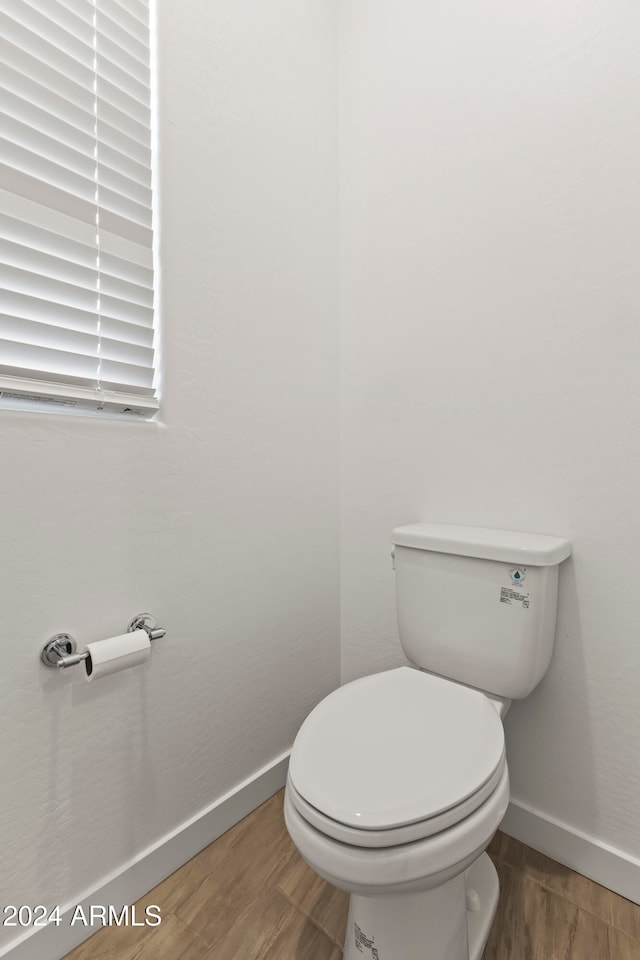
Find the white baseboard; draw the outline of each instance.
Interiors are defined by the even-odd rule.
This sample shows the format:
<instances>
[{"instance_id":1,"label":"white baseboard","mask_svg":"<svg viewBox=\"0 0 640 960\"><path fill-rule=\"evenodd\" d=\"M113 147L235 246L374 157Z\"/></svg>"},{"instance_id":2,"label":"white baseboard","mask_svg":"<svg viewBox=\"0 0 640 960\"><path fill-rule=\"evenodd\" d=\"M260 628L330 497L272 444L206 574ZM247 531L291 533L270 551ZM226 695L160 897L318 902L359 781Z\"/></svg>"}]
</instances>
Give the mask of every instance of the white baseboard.
<instances>
[{"instance_id":1,"label":"white baseboard","mask_svg":"<svg viewBox=\"0 0 640 960\"><path fill-rule=\"evenodd\" d=\"M90 904L119 906L133 903L284 786L289 757L286 752L201 812L124 865L115 873L103 879L88 891L83 892L75 902L62 910L60 926L52 925L29 931L0 950L0 957L10 960L58 960L97 930L78 924L69 926L74 907L80 904L88 916Z\"/></svg>"},{"instance_id":2,"label":"white baseboard","mask_svg":"<svg viewBox=\"0 0 640 960\"><path fill-rule=\"evenodd\" d=\"M635 903L640 905L640 860L530 807L518 800L512 800L500 829L507 834Z\"/></svg>"}]
</instances>

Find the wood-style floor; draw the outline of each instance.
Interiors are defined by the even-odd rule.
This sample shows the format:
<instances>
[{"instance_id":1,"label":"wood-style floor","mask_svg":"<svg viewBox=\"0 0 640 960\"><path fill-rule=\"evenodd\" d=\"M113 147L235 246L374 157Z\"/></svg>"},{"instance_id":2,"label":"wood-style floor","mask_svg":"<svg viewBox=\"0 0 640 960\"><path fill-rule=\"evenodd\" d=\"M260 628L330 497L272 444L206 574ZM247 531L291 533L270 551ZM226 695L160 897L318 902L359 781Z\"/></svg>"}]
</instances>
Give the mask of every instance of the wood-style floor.
<instances>
[{"instance_id":1,"label":"wood-style floor","mask_svg":"<svg viewBox=\"0 0 640 960\"><path fill-rule=\"evenodd\" d=\"M319 879L298 856L283 825L282 790L173 874L138 902L139 915L151 903L161 908L162 922L158 927L105 927L69 954L64 960L341 960L348 896ZM500 874L501 893L498 910L483 960L640 960L640 907L620 897L499 832L488 850Z\"/></svg>"}]
</instances>

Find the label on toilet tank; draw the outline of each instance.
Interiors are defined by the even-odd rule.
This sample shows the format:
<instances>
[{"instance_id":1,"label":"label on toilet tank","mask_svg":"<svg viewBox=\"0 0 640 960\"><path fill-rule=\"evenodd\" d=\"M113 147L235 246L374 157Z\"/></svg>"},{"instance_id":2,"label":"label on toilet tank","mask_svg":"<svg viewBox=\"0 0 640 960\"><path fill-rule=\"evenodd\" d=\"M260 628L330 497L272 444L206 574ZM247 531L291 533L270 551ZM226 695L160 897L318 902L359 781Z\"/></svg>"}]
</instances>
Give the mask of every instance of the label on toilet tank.
<instances>
[{"instance_id":1,"label":"label on toilet tank","mask_svg":"<svg viewBox=\"0 0 640 960\"><path fill-rule=\"evenodd\" d=\"M515 567L510 569L509 573L511 581L514 585L518 585L522 583L526 580L527 568L525 567Z\"/></svg>"},{"instance_id":2,"label":"label on toilet tank","mask_svg":"<svg viewBox=\"0 0 640 960\"><path fill-rule=\"evenodd\" d=\"M521 603L523 609L529 609L529 593L524 594L518 591L518 589L511 587L501 587L499 599L501 603L509 604L510 605L514 603Z\"/></svg>"},{"instance_id":3,"label":"label on toilet tank","mask_svg":"<svg viewBox=\"0 0 640 960\"><path fill-rule=\"evenodd\" d=\"M374 938L367 937L358 924L354 921L354 936L356 949L363 954L365 950L371 953L371 960L382 960L378 951L374 944Z\"/></svg>"}]
</instances>

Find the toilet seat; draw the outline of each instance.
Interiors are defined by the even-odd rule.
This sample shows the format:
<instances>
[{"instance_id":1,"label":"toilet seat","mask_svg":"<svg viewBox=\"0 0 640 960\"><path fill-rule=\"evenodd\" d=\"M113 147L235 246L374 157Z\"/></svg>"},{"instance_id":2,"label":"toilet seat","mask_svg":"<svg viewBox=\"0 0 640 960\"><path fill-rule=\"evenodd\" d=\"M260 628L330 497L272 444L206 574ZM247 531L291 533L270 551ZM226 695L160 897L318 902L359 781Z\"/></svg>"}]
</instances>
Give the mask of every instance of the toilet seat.
<instances>
[{"instance_id":1,"label":"toilet seat","mask_svg":"<svg viewBox=\"0 0 640 960\"><path fill-rule=\"evenodd\" d=\"M438 815L400 827L377 830L369 830L350 827L331 819L305 801L296 790L288 776L287 780L287 790L293 806L307 822L325 835L346 844L369 848L389 847L425 839L454 826L467 817L492 796L502 779L507 764L503 761L480 791L462 803Z\"/></svg>"},{"instance_id":2,"label":"toilet seat","mask_svg":"<svg viewBox=\"0 0 640 960\"><path fill-rule=\"evenodd\" d=\"M285 821L291 838L303 857L316 872L334 886L362 896L408 893L431 889L466 870L484 850L505 815L509 800L509 782L506 764L500 782L485 803L455 826L424 839L380 849L351 845L339 842L317 830L302 817L293 804L289 790L285 790L284 809Z\"/></svg>"},{"instance_id":3,"label":"toilet seat","mask_svg":"<svg viewBox=\"0 0 640 960\"><path fill-rule=\"evenodd\" d=\"M292 804L306 821L325 835L348 844L365 847L388 847L432 836L462 821L485 803L500 783L505 769L504 735L501 720L488 698L480 692L411 668L403 667L353 681L332 693L311 712L298 734L292 753L287 786Z\"/></svg>"}]
</instances>

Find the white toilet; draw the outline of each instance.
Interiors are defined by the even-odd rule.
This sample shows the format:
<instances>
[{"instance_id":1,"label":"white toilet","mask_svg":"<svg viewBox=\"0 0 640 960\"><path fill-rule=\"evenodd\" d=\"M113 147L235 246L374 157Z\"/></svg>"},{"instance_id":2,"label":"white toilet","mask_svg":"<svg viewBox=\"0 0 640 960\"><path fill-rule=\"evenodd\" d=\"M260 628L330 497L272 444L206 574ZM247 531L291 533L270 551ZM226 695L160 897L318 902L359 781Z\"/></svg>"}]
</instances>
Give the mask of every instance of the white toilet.
<instances>
[{"instance_id":1,"label":"white toilet","mask_svg":"<svg viewBox=\"0 0 640 960\"><path fill-rule=\"evenodd\" d=\"M399 634L404 651L415 667L397 668L348 683L325 698L305 720L293 745L285 796L285 819L290 835L304 859L322 877L351 894L343 960L480 960L498 902L498 878L485 850L507 810L509 790L502 719L512 699L526 697L546 673L553 649L559 564L571 554L570 542L557 537L421 522L393 530Z\"/></svg>"}]
</instances>

